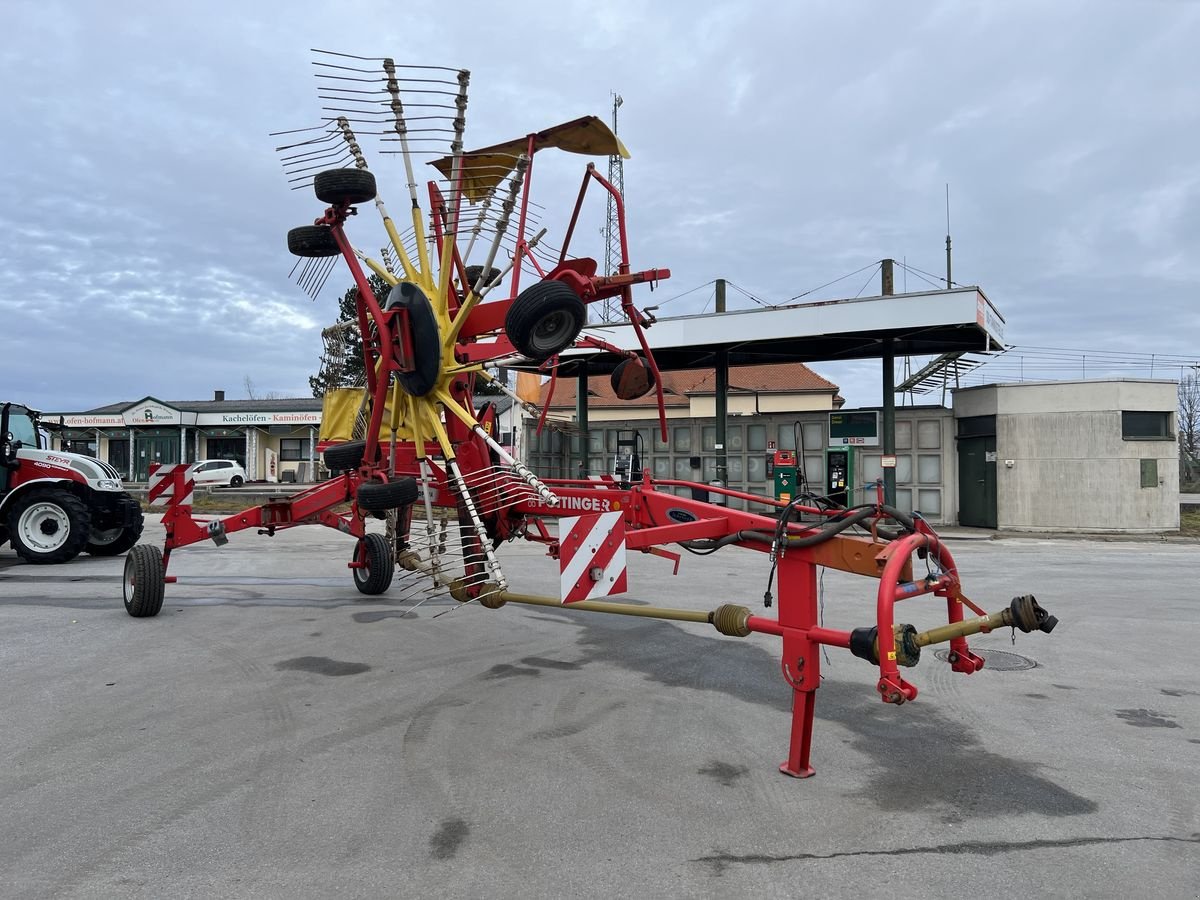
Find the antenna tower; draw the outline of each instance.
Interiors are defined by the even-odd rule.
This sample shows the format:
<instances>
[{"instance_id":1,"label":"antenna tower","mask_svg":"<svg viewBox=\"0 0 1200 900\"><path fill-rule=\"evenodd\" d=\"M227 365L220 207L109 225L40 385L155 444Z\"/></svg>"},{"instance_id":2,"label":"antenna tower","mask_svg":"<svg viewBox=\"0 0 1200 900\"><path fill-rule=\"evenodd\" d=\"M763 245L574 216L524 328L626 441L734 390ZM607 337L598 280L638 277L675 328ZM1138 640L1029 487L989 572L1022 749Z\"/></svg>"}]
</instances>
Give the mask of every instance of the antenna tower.
<instances>
[{"instance_id":1,"label":"antenna tower","mask_svg":"<svg viewBox=\"0 0 1200 900\"><path fill-rule=\"evenodd\" d=\"M609 275L617 273L621 264L621 250L619 225L615 198L609 195L607 205L607 214L605 230L605 255L604 272ZM623 157L617 153L609 156L608 173L608 180L624 200ZM600 321L605 322L617 321L624 317L619 296L604 300L600 306ZM615 136L618 132L618 110L623 103L623 98L613 91L612 120L612 130Z\"/></svg>"}]
</instances>

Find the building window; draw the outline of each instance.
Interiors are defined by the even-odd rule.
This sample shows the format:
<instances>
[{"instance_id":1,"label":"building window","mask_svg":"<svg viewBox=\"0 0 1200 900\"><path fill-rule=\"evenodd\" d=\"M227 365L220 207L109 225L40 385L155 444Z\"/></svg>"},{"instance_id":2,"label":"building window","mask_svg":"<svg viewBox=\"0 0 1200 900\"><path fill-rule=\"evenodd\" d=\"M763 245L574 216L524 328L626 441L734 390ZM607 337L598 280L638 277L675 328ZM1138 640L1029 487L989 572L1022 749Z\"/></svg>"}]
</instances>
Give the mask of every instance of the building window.
<instances>
[{"instance_id":1,"label":"building window","mask_svg":"<svg viewBox=\"0 0 1200 900\"><path fill-rule=\"evenodd\" d=\"M1173 440L1174 436L1171 431L1171 412L1141 411L1122 411L1122 436L1124 440Z\"/></svg>"},{"instance_id":2,"label":"building window","mask_svg":"<svg viewBox=\"0 0 1200 900\"><path fill-rule=\"evenodd\" d=\"M279 457L280 461L299 461L306 458L304 451L305 439L295 438L286 438L280 440L279 449Z\"/></svg>"},{"instance_id":3,"label":"building window","mask_svg":"<svg viewBox=\"0 0 1200 900\"><path fill-rule=\"evenodd\" d=\"M95 441L79 440L63 441L63 451L94 457L97 456Z\"/></svg>"}]
</instances>

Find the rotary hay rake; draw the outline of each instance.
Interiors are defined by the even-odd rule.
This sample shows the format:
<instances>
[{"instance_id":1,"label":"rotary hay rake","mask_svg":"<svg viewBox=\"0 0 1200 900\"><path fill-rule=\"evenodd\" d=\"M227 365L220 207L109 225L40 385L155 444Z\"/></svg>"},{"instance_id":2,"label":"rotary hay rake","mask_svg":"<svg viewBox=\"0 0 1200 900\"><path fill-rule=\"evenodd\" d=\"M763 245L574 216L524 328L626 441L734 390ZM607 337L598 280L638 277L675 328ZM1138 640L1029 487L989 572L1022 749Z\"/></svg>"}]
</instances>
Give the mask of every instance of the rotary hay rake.
<instances>
[{"instance_id":1,"label":"rotary hay rake","mask_svg":"<svg viewBox=\"0 0 1200 900\"><path fill-rule=\"evenodd\" d=\"M317 76L327 115L317 127L284 133L304 138L279 148L292 188L311 187L327 209L312 223L288 232L288 249L299 258L297 282L314 297L342 259L358 287L354 323L326 332L326 366L343 365L349 329L361 336L365 384L327 394L322 439L341 421L340 441L326 444L323 460L336 477L295 494L223 517L194 517L189 466L158 466L151 474L150 502L164 506L165 546L137 545L127 556L123 596L130 616L154 617L162 606L171 551L203 540L227 543L228 534L253 527L267 534L304 524L324 524L356 538L350 566L355 586L368 596L394 589L402 602L444 597L494 610L515 603L706 624L724 635L770 634L782 638L782 674L793 695L791 738L783 773L807 778L822 647L842 647L878 668L877 690L885 703L901 704L918 696L899 668L917 665L923 647L948 642L951 669L969 675L985 665L965 638L999 628L1049 632L1057 622L1028 594L990 615L964 595L952 553L925 520L878 502L844 509L810 494L785 503L720 487L716 492L762 506L762 515L675 495L674 490L705 486L632 472L628 479L540 479L496 440L496 407L476 402L475 389L499 365L532 363L554 377L559 353L574 345L621 353L598 339L580 336L589 303L618 297L643 351L626 355L613 374L614 389L626 400L656 390L662 439L667 433L660 378L642 330L654 322L632 304L632 287L669 278L668 269L631 270L621 195L588 163L561 248L549 248L530 191L534 157L547 148L592 155L629 154L603 122L590 116L471 152L463 151L469 72L399 66L390 58L371 59L318 52ZM733 546L765 553L771 566L764 606L778 602L778 616L754 615L748 606L727 603L707 612L597 600L625 589L624 552L634 550L680 561L670 543L700 555ZM816 573L823 566L877 579L874 623L848 631L822 627ZM568 253L588 187L594 182L615 199L622 260L618 272L598 274L596 260ZM523 594L511 588L496 552L504 541L540 541L560 564L560 597ZM403 159L411 221L403 234L380 197L361 142L366 135ZM344 227L359 207L374 203L389 242L377 259L352 244ZM925 631L894 620L895 603L930 594L946 602L947 624ZM419 198L416 163L424 155L439 174L427 183L427 211ZM387 535L366 531L368 517L388 518ZM389 286L383 303L376 298L368 271ZM913 576L913 555L924 562L926 575ZM557 536L545 523L559 518ZM537 279L522 289L523 274Z\"/></svg>"}]
</instances>

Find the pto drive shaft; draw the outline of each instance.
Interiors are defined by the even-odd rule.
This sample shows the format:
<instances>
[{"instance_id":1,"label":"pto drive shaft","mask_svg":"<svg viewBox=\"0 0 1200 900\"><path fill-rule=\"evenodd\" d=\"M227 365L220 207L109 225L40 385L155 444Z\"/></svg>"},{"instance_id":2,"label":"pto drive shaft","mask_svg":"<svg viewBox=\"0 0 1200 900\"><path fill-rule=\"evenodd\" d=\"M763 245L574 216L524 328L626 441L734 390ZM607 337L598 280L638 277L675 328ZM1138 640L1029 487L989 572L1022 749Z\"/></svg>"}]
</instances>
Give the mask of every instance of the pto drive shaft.
<instances>
[{"instance_id":1,"label":"pto drive shaft","mask_svg":"<svg viewBox=\"0 0 1200 900\"><path fill-rule=\"evenodd\" d=\"M894 626L897 665L915 666L919 660L921 647L941 643L982 632L986 633L1001 627L1013 627L1027 634L1037 630L1049 634L1058 623L1058 619L1040 606L1032 594L1013 598L1010 606L996 613L919 632L911 624L898 624ZM854 629L851 633L850 648L853 655L878 665L878 627Z\"/></svg>"}]
</instances>

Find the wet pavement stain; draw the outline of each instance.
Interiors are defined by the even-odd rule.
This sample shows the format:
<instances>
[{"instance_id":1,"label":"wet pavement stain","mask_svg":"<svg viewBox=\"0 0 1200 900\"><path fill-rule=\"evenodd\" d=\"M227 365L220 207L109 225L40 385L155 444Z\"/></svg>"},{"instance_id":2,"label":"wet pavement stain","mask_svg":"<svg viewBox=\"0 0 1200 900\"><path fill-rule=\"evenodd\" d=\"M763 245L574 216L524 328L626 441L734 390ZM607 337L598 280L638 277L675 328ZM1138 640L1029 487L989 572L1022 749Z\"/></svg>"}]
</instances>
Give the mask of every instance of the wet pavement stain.
<instances>
[{"instance_id":1,"label":"wet pavement stain","mask_svg":"<svg viewBox=\"0 0 1200 900\"><path fill-rule=\"evenodd\" d=\"M451 818L443 821L437 831L430 838L430 855L433 859L444 860L454 858L471 830L469 824L460 818Z\"/></svg>"},{"instance_id":2,"label":"wet pavement stain","mask_svg":"<svg viewBox=\"0 0 1200 900\"><path fill-rule=\"evenodd\" d=\"M521 667L505 664L499 664L490 668L484 677L488 679L496 679L517 676L540 676L541 671L535 668Z\"/></svg>"},{"instance_id":3,"label":"wet pavement stain","mask_svg":"<svg viewBox=\"0 0 1200 900\"><path fill-rule=\"evenodd\" d=\"M378 622L390 618L419 618L419 614L405 610L387 610L379 611L359 612L352 614L352 618L356 623L367 624Z\"/></svg>"},{"instance_id":4,"label":"wet pavement stain","mask_svg":"<svg viewBox=\"0 0 1200 900\"><path fill-rule=\"evenodd\" d=\"M717 781L722 785L728 787L733 786L735 781L750 772L748 767L715 760L704 767L697 770L698 774L706 775Z\"/></svg>"},{"instance_id":5,"label":"wet pavement stain","mask_svg":"<svg viewBox=\"0 0 1200 900\"><path fill-rule=\"evenodd\" d=\"M580 670L583 666L583 662L563 661L531 656L523 658L521 662L526 665L538 668L544 668L562 670Z\"/></svg>"},{"instance_id":6,"label":"wet pavement stain","mask_svg":"<svg viewBox=\"0 0 1200 900\"><path fill-rule=\"evenodd\" d=\"M1140 727L1181 728L1177 722L1173 721L1174 716L1143 708L1136 709L1123 709L1115 710L1116 715L1130 725Z\"/></svg>"},{"instance_id":7,"label":"wet pavement stain","mask_svg":"<svg viewBox=\"0 0 1200 900\"><path fill-rule=\"evenodd\" d=\"M276 670L288 670L303 671L327 676L336 677L358 674L371 670L371 666L362 663L339 661L327 657L305 656L282 661L275 664Z\"/></svg>"}]
</instances>

